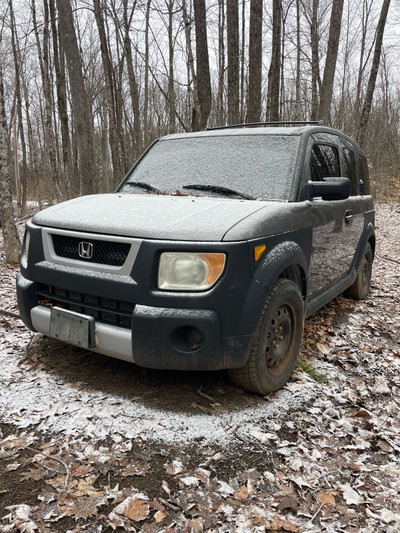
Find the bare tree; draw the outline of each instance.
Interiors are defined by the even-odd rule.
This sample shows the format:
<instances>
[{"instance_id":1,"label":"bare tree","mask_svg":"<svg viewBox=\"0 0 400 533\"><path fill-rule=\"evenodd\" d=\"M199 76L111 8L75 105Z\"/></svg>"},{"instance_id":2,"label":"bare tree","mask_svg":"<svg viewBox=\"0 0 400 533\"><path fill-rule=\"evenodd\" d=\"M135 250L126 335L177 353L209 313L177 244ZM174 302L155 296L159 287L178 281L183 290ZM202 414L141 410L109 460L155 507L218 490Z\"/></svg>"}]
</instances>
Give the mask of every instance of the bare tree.
<instances>
[{"instance_id":1,"label":"bare tree","mask_svg":"<svg viewBox=\"0 0 400 533\"><path fill-rule=\"evenodd\" d=\"M206 126L211 109L211 85L207 36L207 28L205 0L193 0L194 4L196 42L197 80L198 108L195 112L192 122L192 127L193 131L203 130Z\"/></svg>"},{"instance_id":2,"label":"bare tree","mask_svg":"<svg viewBox=\"0 0 400 533\"><path fill-rule=\"evenodd\" d=\"M383 38L388 12L390 4L390 0L383 0L380 16L376 32L376 40L374 54L365 98L360 120L357 136L357 141L362 145L364 144L365 136L368 124L376 82L380 62Z\"/></svg>"},{"instance_id":3,"label":"bare tree","mask_svg":"<svg viewBox=\"0 0 400 533\"><path fill-rule=\"evenodd\" d=\"M43 37L43 43L41 42L36 15L36 5L35 0L33 0L31 4L33 22L39 61L45 105L45 136L47 152L50 165L51 176L51 180L55 189L56 200L60 201L63 197L63 185L61 181L57 157L57 148L55 131L53 125L53 116L54 102L52 88L50 69L49 44L50 35L49 26L50 22L49 17L49 8L47 0L43 0L44 10Z\"/></svg>"},{"instance_id":4,"label":"bare tree","mask_svg":"<svg viewBox=\"0 0 400 533\"><path fill-rule=\"evenodd\" d=\"M268 92L267 115L267 120L274 121L278 121L280 118L280 108L279 104L280 88L281 60L282 62L281 49L282 15L282 0L273 0L273 26L272 49L271 63L268 75Z\"/></svg>"},{"instance_id":5,"label":"bare tree","mask_svg":"<svg viewBox=\"0 0 400 533\"><path fill-rule=\"evenodd\" d=\"M126 56L127 69L128 73L129 87L134 121L134 125L133 129L134 133L134 139L133 137L136 158L140 155L143 149L143 138L142 133L140 112L139 93L139 89L133 63L133 57L131 41L129 33L136 3L135 1L130 13L128 10L128 0L123 0L123 17L124 39L124 49Z\"/></svg>"},{"instance_id":6,"label":"bare tree","mask_svg":"<svg viewBox=\"0 0 400 533\"><path fill-rule=\"evenodd\" d=\"M59 38L60 33L56 13L55 0L49 0L49 7L51 23L53 50L53 59L56 83L57 103L58 118L60 123L62 151L63 177L64 187L68 189L67 195L71 195L71 184L72 182L74 191L79 191L79 183L72 170L72 160L71 145L69 131L69 121L67 107L67 92L64 55L60 53Z\"/></svg>"},{"instance_id":7,"label":"bare tree","mask_svg":"<svg viewBox=\"0 0 400 533\"><path fill-rule=\"evenodd\" d=\"M250 22L249 57L249 72L247 108L247 122L259 122L261 114L261 91L262 69L262 27L263 5L262 0L251 0L250 5Z\"/></svg>"},{"instance_id":8,"label":"bare tree","mask_svg":"<svg viewBox=\"0 0 400 533\"><path fill-rule=\"evenodd\" d=\"M88 98L84 81L82 66L82 62L75 30L71 3L63 0L56 0L59 17L63 30L61 33L61 40L63 51L65 54L68 71L72 103L72 113L77 136L77 147L79 158L79 166L81 182L81 192L84 194L90 194L96 191L94 161L93 124L91 109L91 103Z\"/></svg>"},{"instance_id":9,"label":"bare tree","mask_svg":"<svg viewBox=\"0 0 400 533\"><path fill-rule=\"evenodd\" d=\"M224 36L225 28L225 0L218 0L218 86L216 103L217 107L216 112L216 117L217 125L223 125L225 121L224 118L224 109L225 65L225 40Z\"/></svg>"},{"instance_id":10,"label":"bare tree","mask_svg":"<svg viewBox=\"0 0 400 533\"><path fill-rule=\"evenodd\" d=\"M111 55L108 44L104 19L104 7L100 4L100 0L93 0L94 13L99 35L100 46L103 68L106 81L105 87L106 93L109 124L109 137L113 168L114 182L117 183L121 180L124 174L124 169L122 159L121 148L119 140L117 113L117 94L116 96L117 87L114 69L112 63Z\"/></svg>"},{"instance_id":11,"label":"bare tree","mask_svg":"<svg viewBox=\"0 0 400 533\"><path fill-rule=\"evenodd\" d=\"M334 81L341 29L341 21L342 17L344 0L333 0L332 5L328 45L323 78L320 95L319 118L324 120L330 123L330 112L332 100L333 87Z\"/></svg>"},{"instance_id":12,"label":"bare tree","mask_svg":"<svg viewBox=\"0 0 400 533\"><path fill-rule=\"evenodd\" d=\"M316 120L318 117L318 88L320 84L319 48L319 33L318 18L319 0L312 0L312 8L310 24L311 52L311 117L310 115L311 120Z\"/></svg>"},{"instance_id":13,"label":"bare tree","mask_svg":"<svg viewBox=\"0 0 400 533\"><path fill-rule=\"evenodd\" d=\"M27 176L28 172L27 163L27 153L23 123L22 102L21 77L22 76L21 67L22 60L17 33L17 27L16 27L12 0L9 0L9 4L11 25L11 39L15 71L15 93L16 103L15 122L18 117L18 133L21 141L22 157L22 171L20 180L21 192L20 190L22 213L25 213L27 194ZM18 159L16 153L16 168L18 165Z\"/></svg>"},{"instance_id":14,"label":"bare tree","mask_svg":"<svg viewBox=\"0 0 400 533\"><path fill-rule=\"evenodd\" d=\"M7 139L7 127L5 111L4 96L4 89L2 69L0 62L0 221L2 229L6 262L10 264L15 264L19 262L20 242L14 219L11 190L11 179L9 169L9 159Z\"/></svg>"},{"instance_id":15,"label":"bare tree","mask_svg":"<svg viewBox=\"0 0 400 533\"><path fill-rule=\"evenodd\" d=\"M238 0L226 0L227 22L227 40L228 62L228 124L237 124L239 121L239 11Z\"/></svg>"}]
</instances>

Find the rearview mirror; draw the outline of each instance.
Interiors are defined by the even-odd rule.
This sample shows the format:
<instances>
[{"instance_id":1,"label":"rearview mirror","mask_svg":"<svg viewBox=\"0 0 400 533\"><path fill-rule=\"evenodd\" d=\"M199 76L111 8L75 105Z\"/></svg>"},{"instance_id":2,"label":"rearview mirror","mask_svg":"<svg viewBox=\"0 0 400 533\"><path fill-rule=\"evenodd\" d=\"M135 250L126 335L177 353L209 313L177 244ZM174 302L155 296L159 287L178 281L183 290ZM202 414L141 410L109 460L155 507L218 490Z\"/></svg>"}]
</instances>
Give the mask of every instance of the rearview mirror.
<instances>
[{"instance_id":1,"label":"rearview mirror","mask_svg":"<svg viewBox=\"0 0 400 533\"><path fill-rule=\"evenodd\" d=\"M308 181L308 197L310 198L322 197L323 200L338 200L347 199L350 194L350 179L343 177L328 177L323 179L323 181Z\"/></svg>"}]
</instances>

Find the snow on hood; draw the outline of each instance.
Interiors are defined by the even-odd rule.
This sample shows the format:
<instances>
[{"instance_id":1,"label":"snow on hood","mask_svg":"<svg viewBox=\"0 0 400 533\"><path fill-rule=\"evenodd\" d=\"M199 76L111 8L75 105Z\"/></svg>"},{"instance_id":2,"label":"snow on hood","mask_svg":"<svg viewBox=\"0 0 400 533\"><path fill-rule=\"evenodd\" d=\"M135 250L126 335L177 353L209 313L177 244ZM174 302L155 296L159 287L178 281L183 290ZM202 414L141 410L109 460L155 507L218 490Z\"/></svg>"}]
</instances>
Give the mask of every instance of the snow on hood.
<instances>
[{"instance_id":1,"label":"snow on hood","mask_svg":"<svg viewBox=\"0 0 400 533\"><path fill-rule=\"evenodd\" d=\"M50 207L36 214L33 219L34 224L49 227L151 239L221 241L226 233L237 224L259 210L266 207L267 202L223 198L183 196L165 196L141 194L104 194L80 197Z\"/></svg>"}]
</instances>

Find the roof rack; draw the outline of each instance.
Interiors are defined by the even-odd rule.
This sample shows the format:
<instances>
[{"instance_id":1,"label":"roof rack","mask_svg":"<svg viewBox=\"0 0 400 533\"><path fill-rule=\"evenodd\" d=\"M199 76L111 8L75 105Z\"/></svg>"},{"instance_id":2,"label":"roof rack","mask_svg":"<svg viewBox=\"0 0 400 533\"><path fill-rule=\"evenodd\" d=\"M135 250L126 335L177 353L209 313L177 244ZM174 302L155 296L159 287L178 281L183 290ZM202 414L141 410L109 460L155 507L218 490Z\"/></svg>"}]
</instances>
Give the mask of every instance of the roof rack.
<instances>
[{"instance_id":1,"label":"roof rack","mask_svg":"<svg viewBox=\"0 0 400 533\"><path fill-rule=\"evenodd\" d=\"M303 125L311 125L326 126L325 122L322 120L318 120L316 121L286 121L268 122L264 122L246 123L230 125L215 127L206 127L205 131L226 129L239 128L251 127L262 126L267 126L294 125L298 126Z\"/></svg>"}]
</instances>

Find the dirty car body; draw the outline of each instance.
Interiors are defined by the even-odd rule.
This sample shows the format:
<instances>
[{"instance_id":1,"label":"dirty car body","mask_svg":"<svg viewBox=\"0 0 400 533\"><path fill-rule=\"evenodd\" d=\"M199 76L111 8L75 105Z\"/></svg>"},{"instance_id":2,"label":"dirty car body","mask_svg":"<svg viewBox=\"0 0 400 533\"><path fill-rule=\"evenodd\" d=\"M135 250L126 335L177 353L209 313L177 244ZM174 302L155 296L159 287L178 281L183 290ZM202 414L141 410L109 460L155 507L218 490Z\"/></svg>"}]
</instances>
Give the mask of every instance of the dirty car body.
<instances>
[{"instance_id":1,"label":"dirty car body","mask_svg":"<svg viewBox=\"0 0 400 533\"><path fill-rule=\"evenodd\" d=\"M300 346L304 319L347 289L355 298L363 298L368 294L375 243L373 202L368 190L368 173L365 154L348 136L324 126L314 124L285 127L230 128L167 136L154 142L128 174L115 193L82 197L56 205L36 214L27 225L17 286L18 301L23 322L31 329L76 345L154 369L207 370L229 369L233 380L243 387L264 394L282 387L292 372Z\"/></svg>"}]
</instances>

